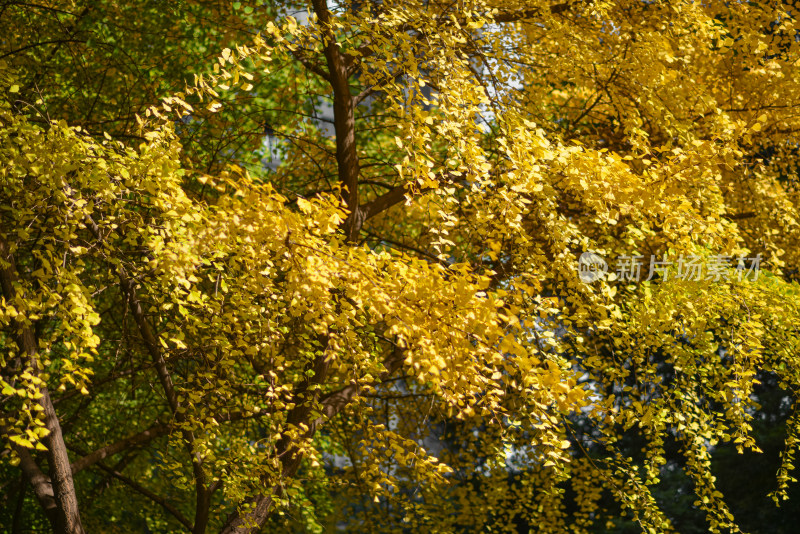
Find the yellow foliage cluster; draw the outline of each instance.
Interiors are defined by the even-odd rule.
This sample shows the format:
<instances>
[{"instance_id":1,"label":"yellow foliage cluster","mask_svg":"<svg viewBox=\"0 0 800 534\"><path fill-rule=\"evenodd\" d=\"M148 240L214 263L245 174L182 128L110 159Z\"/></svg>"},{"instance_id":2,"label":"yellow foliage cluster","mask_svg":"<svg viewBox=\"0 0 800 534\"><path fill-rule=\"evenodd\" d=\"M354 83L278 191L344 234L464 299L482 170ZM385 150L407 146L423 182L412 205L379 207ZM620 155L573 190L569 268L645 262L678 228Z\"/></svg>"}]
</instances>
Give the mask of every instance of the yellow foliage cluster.
<instances>
[{"instance_id":1,"label":"yellow foliage cluster","mask_svg":"<svg viewBox=\"0 0 800 534\"><path fill-rule=\"evenodd\" d=\"M793 405L774 499L786 498L800 431L796 393L800 389L798 267L797 141L800 99L796 13L778 3L674 2L383 2L372 7L312 1L307 19L273 17L251 43L224 48L209 72L139 116L140 144L129 144L51 119L42 125L14 99L21 89L13 70L3 65L0 110L2 402L1 426L11 464L36 473L31 451L73 446L72 474L98 461L83 445L117 454L131 444L153 446L172 485L188 498L169 514L196 533L214 527L228 534L301 523L322 530L326 515L301 512L310 502L365 509L352 528L391 532L512 531L520 521L543 532L589 532L628 514L647 532L671 532L672 523L653 493L676 445L711 532L739 530L710 468L716 447L759 451L753 430L763 380L770 378ZM296 85L317 86L333 103L336 138L324 139L301 115L273 127L291 143L273 174L235 162L203 169L184 152L181 126L208 120L292 66ZM743 277L733 268L694 280L662 275L632 282L613 273L589 285L578 276L579 256L589 250L608 258L762 258L760 277ZM85 441L66 434L47 415L73 393L94 401ZM122 378L113 392L140 391L147 403L106 394L104 383ZM138 422L114 414L115 406L141 410ZM633 432L645 446L638 456L625 447Z\"/></svg>"}]
</instances>

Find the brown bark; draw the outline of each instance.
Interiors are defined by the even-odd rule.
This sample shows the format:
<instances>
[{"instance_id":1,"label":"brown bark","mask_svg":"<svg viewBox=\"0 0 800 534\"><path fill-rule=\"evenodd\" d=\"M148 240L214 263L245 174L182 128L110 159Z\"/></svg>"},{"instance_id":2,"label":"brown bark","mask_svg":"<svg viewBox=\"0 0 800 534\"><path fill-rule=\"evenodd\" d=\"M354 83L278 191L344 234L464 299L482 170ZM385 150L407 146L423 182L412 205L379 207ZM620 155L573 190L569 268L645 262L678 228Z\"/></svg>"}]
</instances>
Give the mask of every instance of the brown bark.
<instances>
[{"instance_id":1,"label":"brown bark","mask_svg":"<svg viewBox=\"0 0 800 534\"><path fill-rule=\"evenodd\" d=\"M16 446L14 448L20 459L20 467L24 478L34 491L35 496L46 516L53 527L56 523L57 505L54 496L53 488L49 477L43 473L27 448Z\"/></svg>"},{"instance_id":2,"label":"brown bark","mask_svg":"<svg viewBox=\"0 0 800 534\"><path fill-rule=\"evenodd\" d=\"M84 534L81 522L78 503L72 476L72 472L58 417L51 400L47 386L40 388L41 398L37 401L43 409L45 427L50 433L41 440L47 448L50 490L46 488L47 484L46 479L31 457L24 459L23 471L50 520L54 531L59 534ZM14 284L17 279L17 273L15 260L4 238L0 238L0 257L6 265L0 267L0 283L6 302L14 302L17 296ZM39 369L37 358L37 344L32 328L21 321L15 321L18 347L27 358L27 363L32 372L38 375ZM21 458L30 454L18 447L17 452L22 453ZM50 507L54 501L55 511Z\"/></svg>"},{"instance_id":3,"label":"brown bark","mask_svg":"<svg viewBox=\"0 0 800 534\"><path fill-rule=\"evenodd\" d=\"M324 43L324 53L328 70L328 80L333 91L334 126L336 137L336 155L339 180L342 186L345 204L350 213L344 225L345 232L349 242L357 241L364 219L359 206L358 182L360 170L355 134L354 100L350 90L347 58L341 53L331 25L331 19L326 0L313 0L312 4L319 23Z\"/></svg>"}]
</instances>

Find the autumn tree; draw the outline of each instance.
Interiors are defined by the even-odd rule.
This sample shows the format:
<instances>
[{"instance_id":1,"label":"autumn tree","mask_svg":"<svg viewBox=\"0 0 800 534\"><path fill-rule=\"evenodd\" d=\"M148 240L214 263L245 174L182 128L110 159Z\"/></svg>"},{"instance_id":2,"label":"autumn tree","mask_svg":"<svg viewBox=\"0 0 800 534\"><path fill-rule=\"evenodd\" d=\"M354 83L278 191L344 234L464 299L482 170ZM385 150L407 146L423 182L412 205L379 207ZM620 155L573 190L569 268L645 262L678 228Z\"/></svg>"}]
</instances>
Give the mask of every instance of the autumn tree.
<instances>
[{"instance_id":1,"label":"autumn tree","mask_svg":"<svg viewBox=\"0 0 800 534\"><path fill-rule=\"evenodd\" d=\"M796 8L784 3L684 2L313 2L308 5L184 2L165 12L158 3L6 3L0 84L2 356L3 518L12 532L47 525L55 532L278 532L334 530L403 532L612 530L627 517L644 533L676 530L662 487L677 471L693 492L691 504L712 532L739 530L714 474L714 451L756 454L761 404L778 397L785 409L782 458L771 496L779 504L788 494L798 442L798 358L796 133L800 100ZM607 258L610 273L595 280L578 276L583 252ZM281 163L274 171L262 165L264 132L280 141ZM335 136L324 136L314 112L322 100L333 104ZM636 277L617 260L647 258Z\"/></svg>"}]
</instances>

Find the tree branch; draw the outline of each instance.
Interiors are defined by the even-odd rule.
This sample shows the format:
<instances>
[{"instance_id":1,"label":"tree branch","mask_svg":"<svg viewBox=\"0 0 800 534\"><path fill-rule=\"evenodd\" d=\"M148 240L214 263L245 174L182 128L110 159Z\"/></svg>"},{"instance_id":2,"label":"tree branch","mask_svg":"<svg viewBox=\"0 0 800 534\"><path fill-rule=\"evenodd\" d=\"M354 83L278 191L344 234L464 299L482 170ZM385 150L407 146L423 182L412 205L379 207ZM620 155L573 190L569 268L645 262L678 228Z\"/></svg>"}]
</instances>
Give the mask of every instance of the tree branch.
<instances>
[{"instance_id":1,"label":"tree branch","mask_svg":"<svg viewBox=\"0 0 800 534\"><path fill-rule=\"evenodd\" d=\"M298 404L287 416L287 426L297 426L305 423L308 427L304 437L308 439L312 438L317 428L336 415L358 395L362 386L352 385L322 397L319 401L322 416L312 421L308 421L314 402ZM221 534L249 534L258 532L268 517L273 503L273 496L280 492L280 486L274 486L268 495L261 495L252 500L253 507L245 519L234 513L222 529ZM285 433L277 447L282 466L282 474L284 478L293 476L299 467L303 456L302 452ZM300 396L314 385L319 385L327 376L329 364L324 353L314 361L315 374L296 390ZM385 370L375 383L383 381L401 367L403 360L402 350L397 345L384 362ZM248 523L256 526L251 528L247 527Z\"/></svg>"},{"instance_id":2,"label":"tree branch","mask_svg":"<svg viewBox=\"0 0 800 534\"><path fill-rule=\"evenodd\" d=\"M78 42L82 43L86 41L83 40L75 39L55 39L57 40L44 41L30 44L11 51L4 54L0 55L0 59L3 59L7 57L21 52L28 49L46 45L51 44L60 44L74 42Z\"/></svg>"},{"instance_id":3,"label":"tree branch","mask_svg":"<svg viewBox=\"0 0 800 534\"><path fill-rule=\"evenodd\" d=\"M158 423L151 426L147 429L111 444L107 445L89 453L72 463L72 469L73 475L84 469L85 469L106 458L133 447L143 445L157 438L168 434L175 429L174 425L163 423ZM238 412L221 414L214 417L219 423L234 422L257 416L262 414L257 413Z\"/></svg>"},{"instance_id":4,"label":"tree branch","mask_svg":"<svg viewBox=\"0 0 800 534\"><path fill-rule=\"evenodd\" d=\"M494 17L494 21L498 23L516 22L522 20L529 19L541 16L542 12L538 9L525 9L527 10L522 10L507 12L502 12ZM568 2L557 4L550 7L550 14L560 14L566 12L571 8L571 4Z\"/></svg>"},{"instance_id":5,"label":"tree branch","mask_svg":"<svg viewBox=\"0 0 800 534\"><path fill-rule=\"evenodd\" d=\"M405 197L408 190L405 184L394 187L394 188L371 201L364 204L361 208L365 220L366 220L405 200Z\"/></svg>"},{"instance_id":6,"label":"tree branch","mask_svg":"<svg viewBox=\"0 0 800 534\"><path fill-rule=\"evenodd\" d=\"M305 67L312 72L330 83L331 81L331 77L329 73L324 70L321 66L303 55L300 50L291 50L292 55Z\"/></svg>"},{"instance_id":7,"label":"tree branch","mask_svg":"<svg viewBox=\"0 0 800 534\"><path fill-rule=\"evenodd\" d=\"M743 212L743 213L723 215L726 218L731 221L740 220L756 217L758 213L754 212Z\"/></svg>"},{"instance_id":8,"label":"tree branch","mask_svg":"<svg viewBox=\"0 0 800 534\"><path fill-rule=\"evenodd\" d=\"M321 399L322 409L322 416L314 421L314 427L321 425L325 420L329 420L339 413L343 409L359 394L363 385L353 384L325 396ZM385 359L384 366L386 369L378 378L377 383L383 382L401 367L404 360L403 352L400 347L395 346L391 354Z\"/></svg>"},{"instance_id":9,"label":"tree branch","mask_svg":"<svg viewBox=\"0 0 800 534\"><path fill-rule=\"evenodd\" d=\"M318 22L324 44L324 52L330 76L329 80L333 93L334 126L336 135L336 155L339 180L343 187L345 205L350 213L343 225L348 241L352 242L356 241L363 222L359 209L358 182L360 170L355 135L355 125L354 104L349 85L349 76L346 59L340 51L333 29L330 13L325 0L311 0Z\"/></svg>"},{"instance_id":10,"label":"tree branch","mask_svg":"<svg viewBox=\"0 0 800 534\"><path fill-rule=\"evenodd\" d=\"M17 489L16 504L14 510L11 527L11 534L21 534L22 530L20 525L27 486L27 479L24 472L20 478L19 485Z\"/></svg>"},{"instance_id":11,"label":"tree branch","mask_svg":"<svg viewBox=\"0 0 800 534\"><path fill-rule=\"evenodd\" d=\"M72 463L72 471L73 475L93 465L98 462L134 446L142 445L167 434L172 430L173 426L163 423L159 423L143 431L113 443L100 448L84 456Z\"/></svg>"},{"instance_id":12,"label":"tree branch","mask_svg":"<svg viewBox=\"0 0 800 534\"><path fill-rule=\"evenodd\" d=\"M117 267L117 273L121 288L127 296L129 308L147 349L155 365L159 379L174 417L180 424L187 421L181 409L167 365L160 348L160 344L153 332L145 316L136 291L136 284L128 275L124 267L120 263ZM207 485L207 479L200 455L196 452L194 447L195 439L193 432L184 429L182 432L191 458L196 490L196 499L195 520L193 532L197 534L205 532L209 517L211 493ZM98 225L90 216L86 215L84 221L100 244L104 241L104 237Z\"/></svg>"},{"instance_id":13,"label":"tree branch","mask_svg":"<svg viewBox=\"0 0 800 534\"><path fill-rule=\"evenodd\" d=\"M189 530L193 530L193 525L183 514L163 498L143 486L132 479L98 461L93 466L104 471L113 477L119 480L129 487L162 507L166 511L174 517ZM76 452L81 453L76 447L70 447Z\"/></svg>"},{"instance_id":14,"label":"tree branch","mask_svg":"<svg viewBox=\"0 0 800 534\"><path fill-rule=\"evenodd\" d=\"M302 437L310 439L315 431L315 426L309 422L309 416L317 400L317 387L323 384L328 376L330 368L330 360L327 354L328 339L326 335L323 345L325 348L320 355L315 358L307 370L314 372L295 387L292 397L295 401L295 405L286 416L285 429L276 446L277 455L281 463L281 477L286 478L293 476L299 467L302 460L303 454L291 433L292 429L297 429L305 425L307 429ZM223 527L222 534L244 534L252 532L257 532L269 516L272 505L274 495L280 492L280 486L274 486L268 495L260 495L251 500L253 508L244 518L236 512L231 516ZM257 525L254 530L246 525ZM305 398L310 390L310 398Z\"/></svg>"}]
</instances>

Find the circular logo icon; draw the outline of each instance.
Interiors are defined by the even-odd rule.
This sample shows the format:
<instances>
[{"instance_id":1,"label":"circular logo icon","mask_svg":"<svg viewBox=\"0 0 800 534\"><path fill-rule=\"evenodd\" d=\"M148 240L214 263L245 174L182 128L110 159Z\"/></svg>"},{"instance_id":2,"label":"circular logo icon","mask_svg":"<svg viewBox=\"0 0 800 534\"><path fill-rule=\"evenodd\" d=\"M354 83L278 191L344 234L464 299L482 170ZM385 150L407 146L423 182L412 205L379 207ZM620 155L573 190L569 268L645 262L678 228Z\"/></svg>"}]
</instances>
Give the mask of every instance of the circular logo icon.
<instances>
[{"instance_id":1,"label":"circular logo icon","mask_svg":"<svg viewBox=\"0 0 800 534\"><path fill-rule=\"evenodd\" d=\"M603 257L593 252L586 251L579 257L579 276L582 282L588 284L592 283L606 275L608 268L607 264Z\"/></svg>"}]
</instances>

